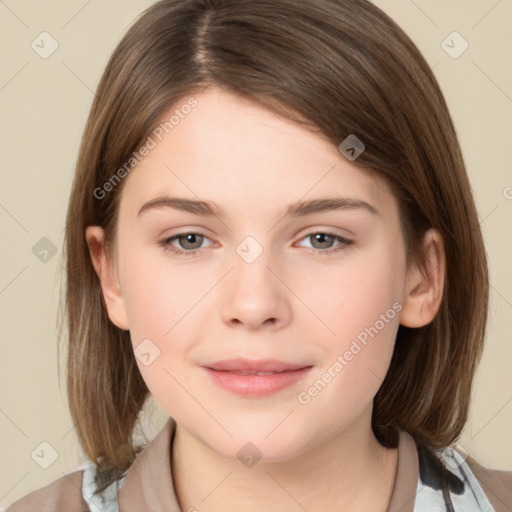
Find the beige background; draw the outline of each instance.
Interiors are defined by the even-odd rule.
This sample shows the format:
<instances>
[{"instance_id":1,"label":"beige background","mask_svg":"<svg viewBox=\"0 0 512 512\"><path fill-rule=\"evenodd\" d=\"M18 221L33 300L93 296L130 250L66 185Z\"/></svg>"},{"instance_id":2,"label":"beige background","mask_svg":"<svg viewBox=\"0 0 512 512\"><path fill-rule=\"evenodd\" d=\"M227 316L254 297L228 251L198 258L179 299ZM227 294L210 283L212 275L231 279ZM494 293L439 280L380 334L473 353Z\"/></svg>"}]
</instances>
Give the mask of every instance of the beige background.
<instances>
[{"instance_id":1,"label":"beige background","mask_svg":"<svg viewBox=\"0 0 512 512\"><path fill-rule=\"evenodd\" d=\"M0 424L0 506L5 506L19 496L58 477L84 461L66 408L64 380L59 389L56 332L60 260L66 207L80 138L94 91L110 53L136 16L153 2L100 0L34 1L0 0L1 73L0 77L1 149L0 225L2 232L2 263L0 270L1 343ZM512 312L512 174L511 170L512 151L512 0L477 1L380 0L375 2L396 20L419 46L440 82L456 125L473 187L490 260L492 290L486 351L477 375L471 417L459 443L485 465L512 470L512 445L510 438L512 419L512 345L510 335ZM56 51L44 60L30 45L45 30L59 43ZM455 60L443 50L442 42L456 30L470 46ZM58 249L55 255L49 252L44 263L31 251L45 236ZM156 406L154 423L144 429L149 438L158 431L165 417ZM58 457L46 470L36 463L51 463L52 450L41 442L49 443ZM455 51L461 48L462 40L450 36L447 41Z\"/></svg>"}]
</instances>

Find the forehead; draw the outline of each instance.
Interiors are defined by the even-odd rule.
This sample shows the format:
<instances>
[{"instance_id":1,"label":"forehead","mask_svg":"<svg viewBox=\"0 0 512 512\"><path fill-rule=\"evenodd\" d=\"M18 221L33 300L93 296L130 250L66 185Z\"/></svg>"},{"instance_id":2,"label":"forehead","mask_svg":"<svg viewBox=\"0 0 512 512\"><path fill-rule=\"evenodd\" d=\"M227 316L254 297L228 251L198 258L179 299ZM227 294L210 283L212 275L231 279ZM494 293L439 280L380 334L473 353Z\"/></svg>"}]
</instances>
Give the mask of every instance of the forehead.
<instances>
[{"instance_id":1,"label":"forehead","mask_svg":"<svg viewBox=\"0 0 512 512\"><path fill-rule=\"evenodd\" d=\"M152 147L136 167L131 171L123 188L121 206L131 216L146 202L165 194L193 199L214 200L227 214L278 209L284 212L283 205L319 197L341 196L367 202L389 213L397 207L388 185L380 177L368 175L351 162L331 143L321 135L282 118L257 104L217 89L211 89L193 96L198 104L185 115L175 117L173 126L165 125L179 106L179 102L162 116L160 127L167 127L168 133L161 129L158 137L151 133Z\"/></svg>"}]
</instances>

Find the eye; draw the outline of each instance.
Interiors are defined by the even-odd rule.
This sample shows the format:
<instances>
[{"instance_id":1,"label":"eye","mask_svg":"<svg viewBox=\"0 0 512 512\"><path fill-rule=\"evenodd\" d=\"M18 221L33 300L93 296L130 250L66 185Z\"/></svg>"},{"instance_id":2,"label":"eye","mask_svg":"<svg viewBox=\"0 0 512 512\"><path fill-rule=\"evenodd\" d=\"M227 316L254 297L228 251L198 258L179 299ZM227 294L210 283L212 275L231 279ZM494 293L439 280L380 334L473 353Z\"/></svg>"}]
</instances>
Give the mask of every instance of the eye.
<instances>
[{"instance_id":1,"label":"eye","mask_svg":"<svg viewBox=\"0 0 512 512\"><path fill-rule=\"evenodd\" d=\"M178 255L194 256L199 255L202 251L201 244L207 238L205 234L201 232L182 232L184 233L179 233L169 238L162 240L159 244L163 246L165 251L169 251ZM173 241L178 243L186 250L183 250L173 245Z\"/></svg>"},{"instance_id":2,"label":"eye","mask_svg":"<svg viewBox=\"0 0 512 512\"><path fill-rule=\"evenodd\" d=\"M205 239L209 239L203 232L182 232L165 239L159 243L164 249L177 255L183 255L188 257L192 257L200 255L204 247L201 247ZM326 232L311 232L300 240L312 239L312 249L315 254L326 255L341 251L353 243L353 241L335 234ZM336 246L332 246L336 240L340 244ZM175 242L179 244L182 248L175 246Z\"/></svg>"},{"instance_id":3,"label":"eye","mask_svg":"<svg viewBox=\"0 0 512 512\"><path fill-rule=\"evenodd\" d=\"M310 238L312 241L313 249L317 249L313 252L323 255L326 255L341 251L353 243L353 241L335 234L326 232L313 232L305 236L302 240ZM341 244L333 248L332 244L337 241Z\"/></svg>"}]
</instances>

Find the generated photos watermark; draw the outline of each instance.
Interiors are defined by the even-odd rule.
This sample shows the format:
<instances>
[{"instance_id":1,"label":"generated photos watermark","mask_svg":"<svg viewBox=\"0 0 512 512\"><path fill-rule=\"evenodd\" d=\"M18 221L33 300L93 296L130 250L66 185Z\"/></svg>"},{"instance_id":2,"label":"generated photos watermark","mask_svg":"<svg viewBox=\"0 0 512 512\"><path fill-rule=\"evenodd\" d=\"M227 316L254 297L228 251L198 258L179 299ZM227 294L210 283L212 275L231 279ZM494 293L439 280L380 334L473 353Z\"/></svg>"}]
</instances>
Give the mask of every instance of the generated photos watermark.
<instances>
[{"instance_id":1,"label":"generated photos watermark","mask_svg":"<svg viewBox=\"0 0 512 512\"><path fill-rule=\"evenodd\" d=\"M93 194L95 198L100 200L105 198L107 194L113 190L131 171L137 165L150 153L165 136L172 132L189 113L199 104L195 98L191 97L171 114L167 121L161 122L146 139L143 145L133 152L127 160L102 186L95 188Z\"/></svg>"},{"instance_id":2,"label":"generated photos watermark","mask_svg":"<svg viewBox=\"0 0 512 512\"><path fill-rule=\"evenodd\" d=\"M375 337L402 309L402 304L396 302L384 313L380 314L379 319L371 326L364 329L353 339L349 348L341 355L337 355L336 359L327 369L307 390L299 392L297 396L298 401L303 405L309 404L313 398L317 396L355 357L367 346L369 341Z\"/></svg>"}]
</instances>

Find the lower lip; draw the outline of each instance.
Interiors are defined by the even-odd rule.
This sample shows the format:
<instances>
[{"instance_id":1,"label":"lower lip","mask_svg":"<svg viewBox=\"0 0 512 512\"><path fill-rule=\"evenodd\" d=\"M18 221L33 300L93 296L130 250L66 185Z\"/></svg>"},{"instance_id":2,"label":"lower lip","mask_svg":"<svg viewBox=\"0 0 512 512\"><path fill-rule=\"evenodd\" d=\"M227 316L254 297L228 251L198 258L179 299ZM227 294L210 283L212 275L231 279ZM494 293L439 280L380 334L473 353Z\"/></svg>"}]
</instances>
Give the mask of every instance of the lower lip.
<instances>
[{"instance_id":1,"label":"lower lip","mask_svg":"<svg viewBox=\"0 0 512 512\"><path fill-rule=\"evenodd\" d=\"M270 395L296 383L305 378L306 374L313 368L311 366L300 369L267 375L243 375L231 373L224 371L219 371L203 367L209 374L215 382L224 388L237 394L247 397L257 397Z\"/></svg>"}]
</instances>

